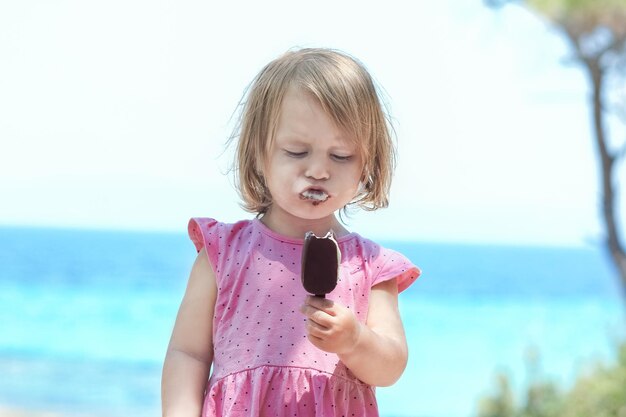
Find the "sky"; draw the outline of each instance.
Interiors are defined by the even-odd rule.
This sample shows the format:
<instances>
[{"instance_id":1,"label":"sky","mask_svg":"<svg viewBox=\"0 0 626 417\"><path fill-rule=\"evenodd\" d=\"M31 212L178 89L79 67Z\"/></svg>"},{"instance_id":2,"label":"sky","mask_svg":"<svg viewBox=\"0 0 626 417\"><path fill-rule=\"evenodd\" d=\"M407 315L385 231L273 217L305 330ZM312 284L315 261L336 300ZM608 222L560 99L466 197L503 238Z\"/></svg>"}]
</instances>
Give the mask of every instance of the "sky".
<instances>
[{"instance_id":1,"label":"sky","mask_svg":"<svg viewBox=\"0 0 626 417\"><path fill-rule=\"evenodd\" d=\"M310 3L277 0L216 2L192 1L126 1L90 2L61 0L57 1L2 2L0 12L0 224L82 228L185 231L188 217L207 216L229 221L252 217L239 207L239 199L228 171L232 151L224 146L232 130L235 111L247 84L266 63L292 47L320 46L341 49L359 58L384 90L398 139L398 163L389 208L375 212L358 212L348 219L348 228L374 239L509 244L584 245L597 243L602 233L598 207L598 176L587 105L588 85L581 69L567 62L568 47L561 37L539 18L518 5L491 11L479 0L403 1L321 1ZM623 134L616 123L612 134Z\"/></svg>"}]
</instances>

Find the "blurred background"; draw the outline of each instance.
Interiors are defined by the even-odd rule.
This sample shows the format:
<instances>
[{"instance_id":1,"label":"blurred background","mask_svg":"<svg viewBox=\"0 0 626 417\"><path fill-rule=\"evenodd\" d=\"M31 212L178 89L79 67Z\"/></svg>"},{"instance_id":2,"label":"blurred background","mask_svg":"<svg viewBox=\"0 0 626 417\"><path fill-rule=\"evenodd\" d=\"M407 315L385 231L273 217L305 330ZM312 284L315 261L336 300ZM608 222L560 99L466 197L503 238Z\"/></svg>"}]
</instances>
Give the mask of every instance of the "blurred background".
<instances>
[{"instance_id":1,"label":"blurred background","mask_svg":"<svg viewBox=\"0 0 626 417\"><path fill-rule=\"evenodd\" d=\"M377 391L382 416L478 417L623 415L626 411L625 291L626 262L622 248L624 173L621 157L626 148L626 101L625 56L626 4L621 0L583 1L499 1L443 0L435 2L372 1L267 2L126 1L92 2L3 2L0 6L0 374L0 416L143 416L158 415L161 364L195 251L185 232L190 216L207 216L230 222L251 216L240 209L228 170L232 152L226 146L245 87L266 63L292 47L324 46L341 49L363 61L381 87L398 136L398 163L389 209L352 214L347 227L404 253L423 270L423 277L399 298L410 347L409 367L398 384Z\"/></svg>"}]
</instances>

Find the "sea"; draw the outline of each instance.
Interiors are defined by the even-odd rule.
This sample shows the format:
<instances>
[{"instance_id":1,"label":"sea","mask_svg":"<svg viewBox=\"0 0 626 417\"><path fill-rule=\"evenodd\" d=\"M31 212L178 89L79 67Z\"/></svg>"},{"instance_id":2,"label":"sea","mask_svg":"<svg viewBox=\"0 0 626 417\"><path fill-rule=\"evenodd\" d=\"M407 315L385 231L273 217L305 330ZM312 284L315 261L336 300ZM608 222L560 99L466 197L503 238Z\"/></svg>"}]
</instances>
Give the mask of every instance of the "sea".
<instances>
[{"instance_id":1,"label":"sea","mask_svg":"<svg viewBox=\"0 0 626 417\"><path fill-rule=\"evenodd\" d=\"M70 416L160 416L160 379L162 363L178 307L196 251L185 234L168 233L0 227L0 409L38 410ZM475 417L479 399L494 392L497 375L507 374L518 396L533 378L549 379L565 389L577 378L599 363L610 363L616 359L616 348L626 334L625 300L617 276L600 246L570 247L542 247L387 241L382 244L400 251L424 271L419 280L398 297L410 351L408 367L399 382L390 387L376 389L381 415L385 417Z\"/></svg>"}]
</instances>

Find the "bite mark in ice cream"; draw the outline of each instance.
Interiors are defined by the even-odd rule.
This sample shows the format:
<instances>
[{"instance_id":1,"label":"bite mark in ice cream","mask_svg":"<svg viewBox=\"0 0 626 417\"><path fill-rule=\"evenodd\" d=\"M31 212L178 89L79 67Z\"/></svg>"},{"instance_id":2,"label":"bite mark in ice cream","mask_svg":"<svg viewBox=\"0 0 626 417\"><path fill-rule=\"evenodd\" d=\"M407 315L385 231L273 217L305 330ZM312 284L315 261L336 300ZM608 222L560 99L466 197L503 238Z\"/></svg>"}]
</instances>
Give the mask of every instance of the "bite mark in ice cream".
<instances>
[{"instance_id":1,"label":"bite mark in ice cream","mask_svg":"<svg viewBox=\"0 0 626 417\"><path fill-rule=\"evenodd\" d=\"M338 244L331 229L325 237L318 237L312 232L306 232L302 254L302 264L301 275L302 283L306 291L319 297L325 297L325 294L332 292L337 284L339 267L341 256Z\"/></svg>"}]
</instances>

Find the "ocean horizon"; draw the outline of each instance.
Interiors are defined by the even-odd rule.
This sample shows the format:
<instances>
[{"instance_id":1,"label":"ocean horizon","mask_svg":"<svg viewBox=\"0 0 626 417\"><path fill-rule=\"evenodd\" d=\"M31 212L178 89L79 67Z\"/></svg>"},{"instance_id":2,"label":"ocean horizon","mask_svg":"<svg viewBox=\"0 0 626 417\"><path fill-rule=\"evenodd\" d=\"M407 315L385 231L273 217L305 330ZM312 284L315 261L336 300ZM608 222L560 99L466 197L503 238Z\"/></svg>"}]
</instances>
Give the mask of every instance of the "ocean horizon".
<instances>
[{"instance_id":1,"label":"ocean horizon","mask_svg":"<svg viewBox=\"0 0 626 417\"><path fill-rule=\"evenodd\" d=\"M0 227L0 376L0 408L43 410L65 415L151 416L160 414L160 371L166 347L195 253L193 245L184 233L61 229L30 227ZM382 417L469 417L475 415L478 399L492 390L496 372L508 373L518 391L528 380L529 359L534 358L541 374L567 388L581 372L599 361L610 362L614 357L616 344L624 340L626 317L619 282L601 247L554 247L389 241L379 243L402 252L424 271L422 277L400 296L400 307L410 348L409 364L401 380L392 387L377 389Z\"/></svg>"}]
</instances>

